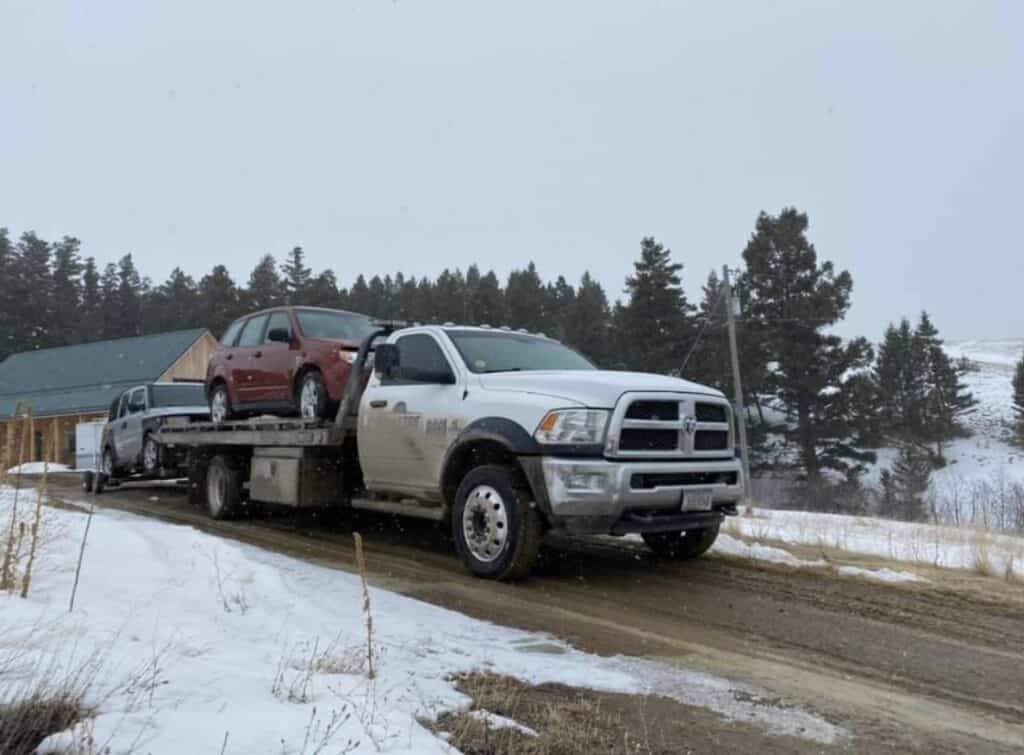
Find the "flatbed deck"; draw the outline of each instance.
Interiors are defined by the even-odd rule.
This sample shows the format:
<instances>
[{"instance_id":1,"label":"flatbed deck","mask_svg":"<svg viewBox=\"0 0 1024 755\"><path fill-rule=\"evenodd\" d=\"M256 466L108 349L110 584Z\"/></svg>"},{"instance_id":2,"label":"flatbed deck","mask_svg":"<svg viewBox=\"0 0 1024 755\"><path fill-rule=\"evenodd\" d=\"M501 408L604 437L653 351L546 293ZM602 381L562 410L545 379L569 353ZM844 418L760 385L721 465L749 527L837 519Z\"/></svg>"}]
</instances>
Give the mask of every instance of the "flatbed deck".
<instances>
[{"instance_id":1,"label":"flatbed deck","mask_svg":"<svg viewBox=\"0 0 1024 755\"><path fill-rule=\"evenodd\" d=\"M297 419L267 418L257 418L220 423L206 422L164 427L158 431L159 443L169 446L229 446L272 447L283 446L306 447L340 446L347 435L347 430L330 421Z\"/></svg>"}]
</instances>

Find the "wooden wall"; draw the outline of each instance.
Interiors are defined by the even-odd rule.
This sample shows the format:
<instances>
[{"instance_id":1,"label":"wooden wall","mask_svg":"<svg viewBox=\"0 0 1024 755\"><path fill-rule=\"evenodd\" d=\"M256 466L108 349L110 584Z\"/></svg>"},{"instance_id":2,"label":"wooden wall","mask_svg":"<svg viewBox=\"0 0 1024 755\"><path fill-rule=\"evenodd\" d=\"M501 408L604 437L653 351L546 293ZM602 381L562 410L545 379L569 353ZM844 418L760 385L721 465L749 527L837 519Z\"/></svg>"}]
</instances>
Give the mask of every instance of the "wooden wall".
<instances>
[{"instance_id":1,"label":"wooden wall","mask_svg":"<svg viewBox=\"0 0 1024 755\"><path fill-rule=\"evenodd\" d=\"M78 423L106 418L106 412L15 420L9 419L0 419L0 464L4 470L18 464L20 459L25 462L46 461L64 464L73 468L75 461L75 428Z\"/></svg>"},{"instance_id":2,"label":"wooden wall","mask_svg":"<svg viewBox=\"0 0 1024 755\"><path fill-rule=\"evenodd\" d=\"M217 347L218 341L207 332L200 338L158 378L159 382L170 382L176 380L204 380L206 376L207 365L211 356Z\"/></svg>"}]
</instances>

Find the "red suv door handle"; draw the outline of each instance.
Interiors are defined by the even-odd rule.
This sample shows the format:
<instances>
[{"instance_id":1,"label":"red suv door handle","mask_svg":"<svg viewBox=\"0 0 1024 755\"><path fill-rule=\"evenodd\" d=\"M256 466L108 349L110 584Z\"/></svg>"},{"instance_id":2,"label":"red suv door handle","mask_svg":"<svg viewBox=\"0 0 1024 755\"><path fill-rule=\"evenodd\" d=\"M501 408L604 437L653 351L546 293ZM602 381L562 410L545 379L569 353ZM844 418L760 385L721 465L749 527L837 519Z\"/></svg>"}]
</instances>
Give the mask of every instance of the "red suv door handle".
<instances>
[{"instance_id":1,"label":"red suv door handle","mask_svg":"<svg viewBox=\"0 0 1024 755\"><path fill-rule=\"evenodd\" d=\"M257 358L262 356L262 351L256 351L253 356Z\"/></svg>"},{"instance_id":2,"label":"red suv door handle","mask_svg":"<svg viewBox=\"0 0 1024 755\"><path fill-rule=\"evenodd\" d=\"M227 354L226 356L226 360L232 360L233 358L233 354Z\"/></svg>"}]
</instances>

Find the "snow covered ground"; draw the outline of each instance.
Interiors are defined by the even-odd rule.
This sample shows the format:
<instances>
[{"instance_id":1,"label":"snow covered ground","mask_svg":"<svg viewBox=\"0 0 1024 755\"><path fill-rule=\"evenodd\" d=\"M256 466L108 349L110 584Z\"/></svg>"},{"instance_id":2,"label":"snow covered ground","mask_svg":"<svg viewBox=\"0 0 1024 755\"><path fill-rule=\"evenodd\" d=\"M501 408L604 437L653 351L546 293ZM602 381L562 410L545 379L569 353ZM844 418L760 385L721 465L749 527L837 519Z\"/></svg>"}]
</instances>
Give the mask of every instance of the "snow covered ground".
<instances>
[{"instance_id":1,"label":"snow covered ground","mask_svg":"<svg viewBox=\"0 0 1024 755\"><path fill-rule=\"evenodd\" d=\"M1012 574L1024 579L1024 538L983 531L971 528L897 522L875 518L754 508L753 514L728 519L724 532L755 541L772 541L797 545L822 546L848 552L881 557L892 561L956 569L984 570L996 575ZM796 566L824 566L821 562L800 560L787 551L758 543L741 543L749 550L737 549L735 537L723 541L721 537L714 547L725 554L766 560ZM904 572L892 573L888 570L847 569L847 574L883 581L914 581L914 576Z\"/></svg>"},{"instance_id":2,"label":"snow covered ground","mask_svg":"<svg viewBox=\"0 0 1024 755\"><path fill-rule=\"evenodd\" d=\"M40 475L45 472L51 474L72 472L76 471L67 465L47 462L27 462L20 465L17 465L7 470L9 475L23 474L30 475Z\"/></svg>"},{"instance_id":3,"label":"snow covered ground","mask_svg":"<svg viewBox=\"0 0 1024 755\"><path fill-rule=\"evenodd\" d=\"M845 738L844 729L800 709L768 701L756 689L711 676L634 658L589 656L551 637L496 626L378 589L371 589L375 680L367 679L367 641L359 577L223 540L186 527L101 509L93 516L73 613L68 610L78 552L87 517L80 512L42 507L42 535L28 599L0 594L0 701L41 674L52 681L88 670L97 716L45 743L59 748L87 736L112 753L311 754L329 734L330 752L449 753L451 748L416 721L469 705L448 680L451 674L483 669L533 682L552 682L627 693L651 692L711 709L730 719L755 723L768 730L830 743ZM9 527L14 492L0 487L0 527ZM18 507L23 521L31 521L35 491L21 490Z\"/></svg>"}]
</instances>

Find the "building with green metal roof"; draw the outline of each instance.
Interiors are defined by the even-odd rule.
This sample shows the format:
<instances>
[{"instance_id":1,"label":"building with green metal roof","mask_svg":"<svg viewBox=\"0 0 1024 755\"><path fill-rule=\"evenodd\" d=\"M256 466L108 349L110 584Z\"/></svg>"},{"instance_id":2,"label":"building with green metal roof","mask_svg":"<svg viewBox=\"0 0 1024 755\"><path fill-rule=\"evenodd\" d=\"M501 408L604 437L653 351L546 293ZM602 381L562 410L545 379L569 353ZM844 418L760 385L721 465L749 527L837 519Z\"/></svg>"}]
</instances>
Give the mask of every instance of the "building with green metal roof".
<instances>
[{"instance_id":1,"label":"building with green metal roof","mask_svg":"<svg viewBox=\"0 0 1024 755\"><path fill-rule=\"evenodd\" d=\"M193 329L173 332L52 348L14 354L0 363L0 446L11 462L18 463L21 442L7 449L10 437L34 438L20 458L25 461L46 460L62 462L74 456L74 424L106 415L108 407L125 389L148 382L203 379L210 354L216 347L216 341L206 329ZM33 428L15 433L9 428L18 405L31 411Z\"/></svg>"}]
</instances>

